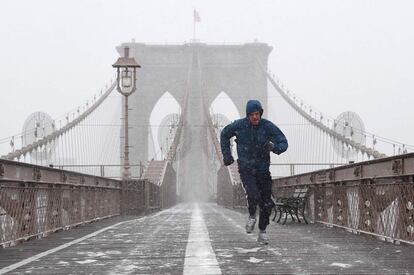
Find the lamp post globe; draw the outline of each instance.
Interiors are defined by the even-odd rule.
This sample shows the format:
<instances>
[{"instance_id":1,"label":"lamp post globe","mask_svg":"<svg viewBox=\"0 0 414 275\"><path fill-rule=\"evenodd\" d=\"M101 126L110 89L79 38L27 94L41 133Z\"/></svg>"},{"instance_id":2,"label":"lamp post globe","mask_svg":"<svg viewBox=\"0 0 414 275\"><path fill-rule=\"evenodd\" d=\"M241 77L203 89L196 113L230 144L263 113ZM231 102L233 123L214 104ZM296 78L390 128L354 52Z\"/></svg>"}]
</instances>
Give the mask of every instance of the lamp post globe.
<instances>
[{"instance_id":1,"label":"lamp post globe","mask_svg":"<svg viewBox=\"0 0 414 275\"><path fill-rule=\"evenodd\" d=\"M136 69L141 67L135 60L133 57L129 57L129 48L125 46L124 51L124 56L119 58L112 66L117 69L117 90L124 98L124 149L123 168L122 179L127 180L131 178L130 166L129 159L129 149L128 122L128 97L136 91Z\"/></svg>"},{"instance_id":2,"label":"lamp post globe","mask_svg":"<svg viewBox=\"0 0 414 275\"><path fill-rule=\"evenodd\" d=\"M129 48L125 46L124 51L124 56L119 58L112 66L117 69L117 91L124 96L128 96L135 92L136 88L136 69L141 67L136 61L133 57L129 57Z\"/></svg>"}]
</instances>

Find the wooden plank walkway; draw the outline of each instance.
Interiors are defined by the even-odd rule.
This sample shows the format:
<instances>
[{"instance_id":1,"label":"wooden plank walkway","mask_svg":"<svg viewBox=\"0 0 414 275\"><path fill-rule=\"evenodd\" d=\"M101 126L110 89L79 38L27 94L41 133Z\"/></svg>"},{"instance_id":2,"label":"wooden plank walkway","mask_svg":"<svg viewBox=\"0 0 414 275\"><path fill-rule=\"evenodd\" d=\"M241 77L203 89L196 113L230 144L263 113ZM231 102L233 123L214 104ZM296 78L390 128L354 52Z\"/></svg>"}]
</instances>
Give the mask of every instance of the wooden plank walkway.
<instances>
[{"instance_id":1,"label":"wooden plank walkway","mask_svg":"<svg viewBox=\"0 0 414 275\"><path fill-rule=\"evenodd\" d=\"M404 274L414 274L414 247L407 245L396 245L380 241L368 236L355 235L340 229L315 224L309 225L294 223L285 225L271 224L268 229L271 241L271 245L263 246L256 244L257 228L253 234L245 234L244 227L247 215L212 204L181 204L172 208L143 217L130 220L121 217L92 224L56 234L40 240L31 241L15 247L0 249L0 274L5 271L9 274L184 274L260 274Z\"/></svg>"}]
</instances>

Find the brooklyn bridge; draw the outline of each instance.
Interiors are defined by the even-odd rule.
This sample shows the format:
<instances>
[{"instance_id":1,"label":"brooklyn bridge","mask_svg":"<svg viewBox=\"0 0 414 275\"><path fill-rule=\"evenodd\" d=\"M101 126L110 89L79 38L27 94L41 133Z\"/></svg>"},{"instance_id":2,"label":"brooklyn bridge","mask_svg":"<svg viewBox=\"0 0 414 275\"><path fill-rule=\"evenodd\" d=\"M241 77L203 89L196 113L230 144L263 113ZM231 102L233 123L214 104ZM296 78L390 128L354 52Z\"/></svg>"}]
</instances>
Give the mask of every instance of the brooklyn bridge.
<instances>
[{"instance_id":1,"label":"brooklyn bridge","mask_svg":"<svg viewBox=\"0 0 414 275\"><path fill-rule=\"evenodd\" d=\"M268 59L273 47L259 42L228 45L212 45L196 42L179 45L162 45L128 42L116 47L120 57L114 64L117 75L106 84L103 89L86 103L61 118L52 118L45 112L35 112L27 118L21 134L0 140L0 240L0 274L222 274L329 273L414 274L414 147L367 132L361 119L355 112L344 112L334 119L304 103L268 67ZM260 99L264 108L264 116L275 122L289 140L289 149L284 154L271 156L272 198L275 204L268 229L270 244L261 246L257 242L257 227L252 234L245 234L244 225L247 219L246 200L236 163L224 167L219 137L222 129L234 119L244 117L245 104L250 99ZM231 149L235 158L237 145L232 139Z\"/></svg>"}]
</instances>

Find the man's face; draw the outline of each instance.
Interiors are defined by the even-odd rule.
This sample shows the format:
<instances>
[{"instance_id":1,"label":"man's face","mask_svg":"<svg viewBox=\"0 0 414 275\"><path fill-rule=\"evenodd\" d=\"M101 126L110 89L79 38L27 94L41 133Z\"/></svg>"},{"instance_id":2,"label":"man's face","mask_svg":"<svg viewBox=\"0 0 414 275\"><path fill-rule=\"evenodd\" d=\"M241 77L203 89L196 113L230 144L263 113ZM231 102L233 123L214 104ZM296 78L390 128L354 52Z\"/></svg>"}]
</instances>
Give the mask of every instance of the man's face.
<instances>
[{"instance_id":1,"label":"man's face","mask_svg":"<svg viewBox=\"0 0 414 275\"><path fill-rule=\"evenodd\" d=\"M260 121L260 112L258 111L254 111L256 112L253 112L248 115L250 123L253 125L258 125Z\"/></svg>"}]
</instances>

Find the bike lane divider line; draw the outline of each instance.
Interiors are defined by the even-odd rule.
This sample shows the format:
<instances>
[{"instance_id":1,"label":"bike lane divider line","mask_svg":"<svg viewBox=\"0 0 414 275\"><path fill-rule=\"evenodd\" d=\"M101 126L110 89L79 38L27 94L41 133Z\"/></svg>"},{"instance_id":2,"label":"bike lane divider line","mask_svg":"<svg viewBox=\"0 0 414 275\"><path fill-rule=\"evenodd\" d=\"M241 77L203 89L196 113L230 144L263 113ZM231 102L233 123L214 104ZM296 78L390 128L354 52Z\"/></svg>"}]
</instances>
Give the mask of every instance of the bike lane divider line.
<instances>
[{"instance_id":1,"label":"bike lane divider line","mask_svg":"<svg viewBox=\"0 0 414 275\"><path fill-rule=\"evenodd\" d=\"M185 258L183 275L195 274L222 274L221 270L217 261L216 256L213 250L207 228L201 210L197 204L195 204L191 220L190 231L187 244Z\"/></svg>"}]
</instances>

